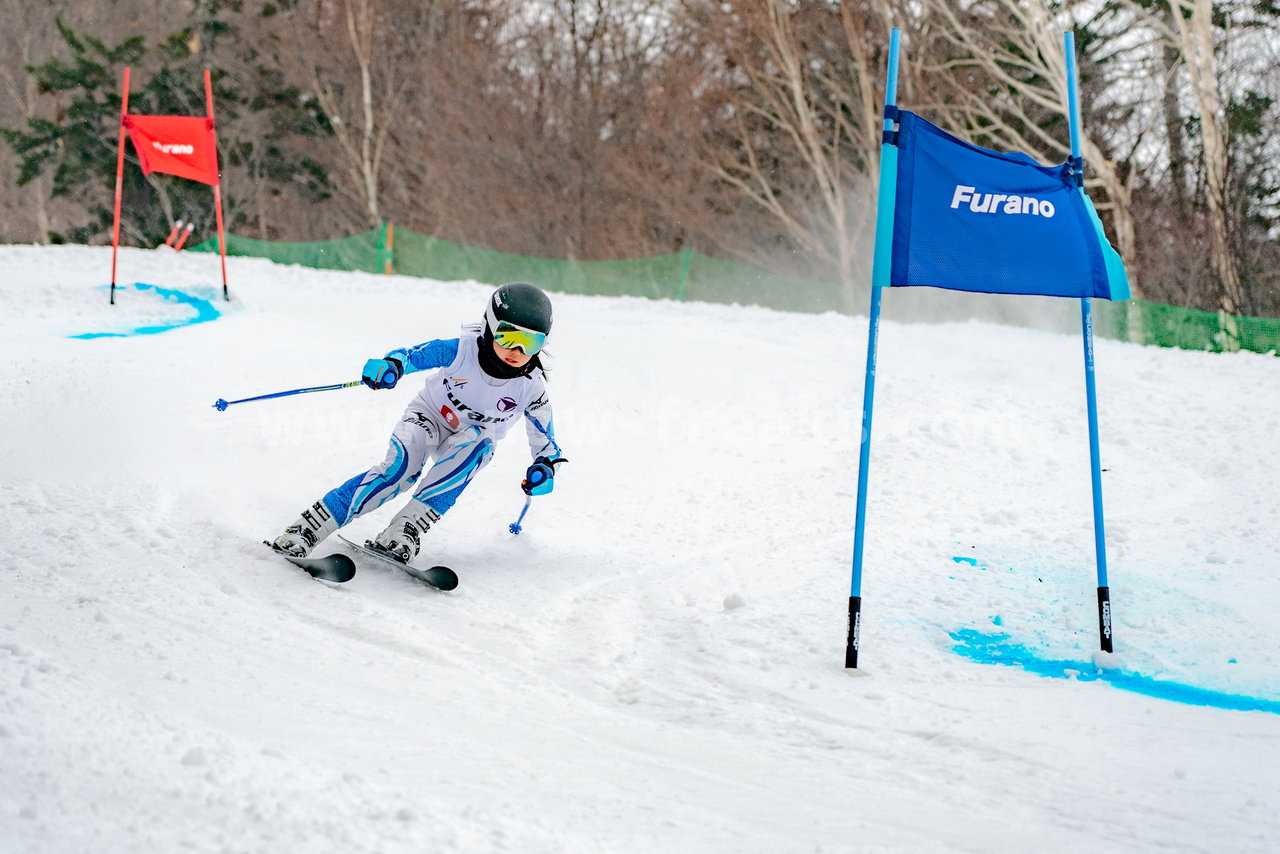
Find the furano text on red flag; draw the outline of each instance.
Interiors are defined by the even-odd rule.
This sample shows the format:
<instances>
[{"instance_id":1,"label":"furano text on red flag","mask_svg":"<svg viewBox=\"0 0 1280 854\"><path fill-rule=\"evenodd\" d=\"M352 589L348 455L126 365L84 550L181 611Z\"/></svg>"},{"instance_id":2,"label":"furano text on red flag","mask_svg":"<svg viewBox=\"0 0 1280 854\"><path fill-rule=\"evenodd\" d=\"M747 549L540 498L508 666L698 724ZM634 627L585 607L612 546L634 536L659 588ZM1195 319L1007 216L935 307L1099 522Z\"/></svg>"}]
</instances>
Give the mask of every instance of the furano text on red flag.
<instances>
[{"instance_id":1,"label":"furano text on red flag","mask_svg":"<svg viewBox=\"0 0 1280 854\"><path fill-rule=\"evenodd\" d=\"M124 119L144 173L162 172L212 185L219 183L213 121L204 117L129 115Z\"/></svg>"}]
</instances>

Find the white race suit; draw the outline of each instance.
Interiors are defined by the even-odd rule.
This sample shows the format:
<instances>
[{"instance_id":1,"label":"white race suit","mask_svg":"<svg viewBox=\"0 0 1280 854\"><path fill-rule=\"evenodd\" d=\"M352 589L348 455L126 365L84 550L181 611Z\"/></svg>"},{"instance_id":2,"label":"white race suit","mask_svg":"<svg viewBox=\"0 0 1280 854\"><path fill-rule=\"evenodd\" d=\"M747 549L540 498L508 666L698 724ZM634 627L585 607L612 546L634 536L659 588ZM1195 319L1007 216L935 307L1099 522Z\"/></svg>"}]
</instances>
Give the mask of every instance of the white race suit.
<instances>
[{"instance_id":1,"label":"white race suit","mask_svg":"<svg viewBox=\"0 0 1280 854\"><path fill-rule=\"evenodd\" d=\"M504 437L519 417L525 418L532 457L560 458L560 448L555 439L552 412L541 367L511 379L497 379L483 371L478 356L483 340L477 327L465 327L461 338L429 341L411 348L394 350L386 355L402 362L406 374L439 368L427 378L423 389L409 405L392 433L385 460L328 492L321 501L340 527L412 488L412 497L426 505L438 517L450 509L478 471L492 459L495 442ZM434 463L423 473L428 458Z\"/></svg>"}]
</instances>

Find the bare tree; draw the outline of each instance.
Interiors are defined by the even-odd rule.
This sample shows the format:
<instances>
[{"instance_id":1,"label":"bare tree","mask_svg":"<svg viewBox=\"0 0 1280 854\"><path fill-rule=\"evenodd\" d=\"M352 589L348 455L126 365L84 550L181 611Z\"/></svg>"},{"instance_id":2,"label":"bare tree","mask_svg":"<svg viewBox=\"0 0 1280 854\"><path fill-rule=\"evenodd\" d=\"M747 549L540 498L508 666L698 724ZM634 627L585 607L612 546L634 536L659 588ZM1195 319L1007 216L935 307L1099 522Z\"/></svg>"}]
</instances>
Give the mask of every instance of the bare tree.
<instances>
[{"instance_id":1,"label":"bare tree","mask_svg":"<svg viewBox=\"0 0 1280 854\"><path fill-rule=\"evenodd\" d=\"M1229 315L1239 314L1242 301L1240 277L1229 234L1228 211L1231 201L1228 195L1228 126L1219 87L1220 77L1214 31L1214 4L1208 0L1171 0L1173 28L1172 36L1182 55L1188 73L1191 91L1199 116L1201 148L1205 174L1205 197L1212 267L1220 288L1220 310Z\"/></svg>"},{"instance_id":2,"label":"bare tree","mask_svg":"<svg viewBox=\"0 0 1280 854\"><path fill-rule=\"evenodd\" d=\"M12 34L3 50L4 55L0 65L0 91L9 97L0 114L0 126L21 125L41 114L34 81L25 69L44 58L40 45L47 39L52 28L52 12L47 5L17 0L0 0L0 21L5 31ZM49 180L43 175L37 177L15 196L15 205L4 205L0 212L16 236L22 232L13 226L20 217L31 224L22 230L32 231L39 242L48 242L51 228L48 208ZM0 171L0 180L7 184L17 183L9 168Z\"/></svg>"},{"instance_id":3,"label":"bare tree","mask_svg":"<svg viewBox=\"0 0 1280 854\"><path fill-rule=\"evenodd\" d=\"M406 92L412 80L408 65L407 38L414 32L416 13L433 5L412 3L402 0L309 0L281 10L270 24L276 62L291 76L302 81L324 110L339 148L343 196L353 203L367 225L374 226L381 222L382 169L389 135L403 115Z\"/></svg>"},{"instance_id":4,"label":"bare tree","mask_svg":"<svg viewBox=\"0 0 1280 854\"><path fill-rule=\"evenodd\" d=\"M1167 246L1165 298L1231 315L1244 313L1261 305L1250 291L1266 279L1255 245L1265 240L1265 201L1259 197L1276 171L1268 167L1266 122L1276 123L1275 47L1280 23L1271 4L1246 2L1211 3L1206 0L1172 0L1157 3L1122 0L1119 5L1156 35L1155 47L1163 57L1165 160L1152 163L1145 176L1153 185L1160 171L1167 171L1174 201L1173 214L1157 209L1150 219L1175 231L1174 245ZM1243 128L1232 127L1232 115L1245 118ZM1166 199L1155 199L1155 206L1167 205ZM1247 284L1241 271L1252 271Z\"/></svg>"},{"instance_id":5,"label":"bare tree","mask_svg":"<svg viewBox=\"0 0 1280 854\"><path fill-rule=\"evenodd\" d=\"M721 35L718 43L724 63L717 73L725 89L723 126L708 139L704 159L711 172L747 202L761 209L799 251L825 264L843 286L846 306L868 266L863 249L874 209L869 195L879 147L883 55L876 45L888 31L874 26L891 18L888 3L839 4L756 0L733 4L707 4L696 7L704 26Z\"/></svg>"},{"instance_id":6,"label":"bare tree","mask_svg":"<svg viewBox=\"0 0 1280 854\"><path fill-rule=\"evenodd\" d=\"M43 62L60 52L62 46L54 21L60 17L77 26L94 16L94 10L68 0L0 0L0 31L6 34L0 41L0 127L22 129L30 119L55 117L60 106L40 97L35 81L26 68ZM13 239L31 239L47 243L52 232L65 220L79 215L71 205L57 203L50 198L51 184L47 175L39 175L26 185L0 197L0 217ZM110 19L99 22L95 31L105 38L137 28L140 20L136 3L126 2ZM10 153L6 146L0 150L0 186L16 185L15 172L9 164ZM163 19L148 18L146 23L159 27Z\"/></svg>"},{"instance_id":7,"label":"bare tree","mask_svg":"<svg viewBox=\"0 0 1280 854\"><path fill-rule=\"evenodd\" d=\"M432 233L510 253L591 260L665 253L677 248L697 207L696 166L673 153L697 137L672 133L697 122L697 111L683 100L697 75L671 61L674 52L685 49L659 1L651 0L606 3L595 0L555 0L503 18L503 8L487 11L485 20L457 18L440 32L440 52L451 57L447 64L429 67L422 107L410 110L429 118L429 130L418 149L431 178L407 174L397 197L420 200L413 215Z\"/></svg>"}]
</instances>

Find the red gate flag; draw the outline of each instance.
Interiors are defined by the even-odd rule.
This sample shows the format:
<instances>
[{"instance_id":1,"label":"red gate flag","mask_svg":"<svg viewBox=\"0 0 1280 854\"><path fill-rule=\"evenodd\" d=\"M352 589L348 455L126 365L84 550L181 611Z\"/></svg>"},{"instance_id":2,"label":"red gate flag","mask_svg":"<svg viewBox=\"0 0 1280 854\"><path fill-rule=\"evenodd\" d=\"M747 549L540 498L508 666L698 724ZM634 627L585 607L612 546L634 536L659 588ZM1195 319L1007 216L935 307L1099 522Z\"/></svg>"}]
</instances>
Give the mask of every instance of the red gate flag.
<instances>
[{"instance_id":1,"label":"red gate flag","mask_svg":"<svg viewBox=\"0 0 1280 854\"><path fill-rule=\"evenodd\" d=\"M111 291L110 302L114 305L125 155L125 136L128 131L138 155L143 173L160 172L212 185L222 274L224 299L229 300L226 271L225 244L214 118L214 110L211 73L207 68L204 72L207 117L130 115L128 111L130 70L127 66L123 73L114 209ZM174 247L179 249L192 230L189 223L186 232Z\"/></svg>"},{"instance_id":2,"label":"red gate flag","mask_svg":"<svg viewBox=\"0 0 1280 854\"><path fill-rule=\"evenodd\" d=\"M219 184L215 137L212 119L206 117L127 115L124 119L140 161L143 173L159 172L174 175L212 185Z\"/></svg>"}]
</instances>

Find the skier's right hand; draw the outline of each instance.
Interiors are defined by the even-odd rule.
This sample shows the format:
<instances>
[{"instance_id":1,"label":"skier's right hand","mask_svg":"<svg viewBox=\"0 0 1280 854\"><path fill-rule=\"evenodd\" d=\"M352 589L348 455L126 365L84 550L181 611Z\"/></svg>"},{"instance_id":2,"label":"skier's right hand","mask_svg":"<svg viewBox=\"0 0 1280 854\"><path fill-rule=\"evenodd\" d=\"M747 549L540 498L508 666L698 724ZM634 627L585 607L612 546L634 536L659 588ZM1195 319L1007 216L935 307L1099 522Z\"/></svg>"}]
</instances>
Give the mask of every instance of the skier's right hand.
<instances>
[{"instance_id":1,"label":"skier's right hand","mask_svg":"<svg viewBox=\"0 0 1280 854\"><path fill-rule=\"evenodd\" d=\"M529 495L543 495L551 492L554 487L555 466L568 460L561 458L552 459L540 455L527 470L525 478L521 484L522 490Z\"/></svg>"},{"instance_id":2,"label":"skier's right hand","mask_svg":"<svg viewBox=\"0 0 1280 854\"><path fill-rule=\"evenodd\" d=\"M371 359L366 362L362 374L362 381L372 389L389 389L394 387L399 379L404 374L403 365L399 360L392 358L383 358L381 359Z\"/></svg>"}]
</instances>

